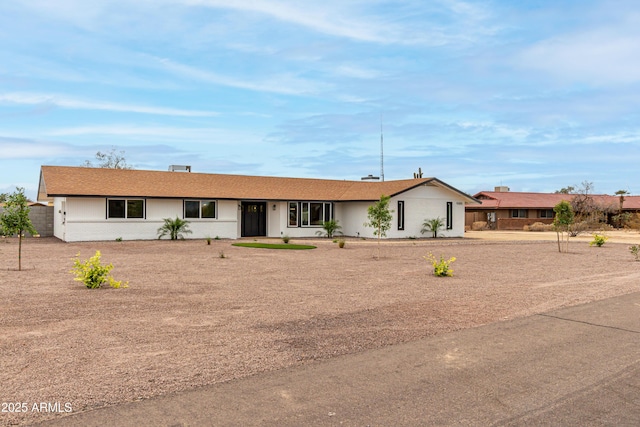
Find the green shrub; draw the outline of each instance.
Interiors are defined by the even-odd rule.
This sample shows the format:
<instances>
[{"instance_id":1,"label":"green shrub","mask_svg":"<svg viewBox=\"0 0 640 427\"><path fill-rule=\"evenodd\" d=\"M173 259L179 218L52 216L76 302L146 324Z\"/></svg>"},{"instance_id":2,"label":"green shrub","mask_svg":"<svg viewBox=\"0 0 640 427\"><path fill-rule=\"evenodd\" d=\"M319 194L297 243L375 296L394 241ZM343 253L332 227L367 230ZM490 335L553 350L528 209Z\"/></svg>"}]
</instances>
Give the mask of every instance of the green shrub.
<instances>
[{"instance_id":1,"label":"green shrub","mask_svg":"<svg viewBox=\"0 0 640 427\"><path fill-rule=\"evenodd\" d=\"M445 260L441 254L439 261L431 253L427 256L422 257L433 265L434 271L434 275L438 277L442 277L453 276L453 269L451 269L450 264L454 262L456 258L452 256L449 260Z\"/></svg>"},{"instance_id":2,"label":"green shrub","mask_svg":"<svg viewBox=\"0 0 640 427\"><path fill-rule=\"evenodd\" d=\"M166 235L170 235L170 240L184 239L184 234L190 234L192 230L189 230L189 221L184 220L177 217L175 219L167 218L163 218L164 223L163 226L159 227L157 231L158 239L160 239Z\"/></svg>"},{"instance_id":3,"label":"green shrub","mask_svg":"<svg viewBox=\"0 0 640 427\"><path fill-rule=\"evenodd\" d=\"M337 234L341 234L340 229L343 228L339 225L337 220L329 220L322 223L323 230L316 231L316 234L321 236L324 235L328 238L333 238L333 236Z\"/></svg>"},{"instance_id":4,"label":"green shrub","mask_svg":"<svg viewBox=\"0 0 640 427\"><path fill-rule=\"evenodd\" d=\"M421 234L424 234L428 232L432 233L432 238L437 238L438 231L444 227L444 220L439 217L433 219L425 220L422 225Z\"/></svg>"},{"instance_id":5,"label":"green shrub","mask_svg":"<svg viewBox=\"0 0 640 427\"><path fill-rule=\"evenodd\" d=\"M633 245L629 247L630 252L634 255L635 259L635 261L640 261L640 245Z\"/></svg>"},{"instance_id":6,"label":"green shrub","mask_svg":"<svg viewBox=\"0 0 640 427\"><path fill-rule=\"evenodd\" d=\"M283 242L286 244L288 244L290 240L290 237L288 235L284 235L282 238Z\"/></svg>"},{"instance_id":7,"label":"green shrub","mask_svg":"<svg viewBox=\"0 0 640 427\"><path fill-rule=\"evenodd\" d=\"M128 282L122 284L122 281L116 281L109 273L113 268L113 264L102 265L100 260L101 256L100 251L96 251L95 255L84 262L79 259L79 252L74 260L74 266L71 272L75 274L74 280L83 282L87 288L92 289L99 288L102 284L107 283L113 288L128 287Z\"/></svg>"},{"instance_id":8,"label":"green shrub","mask_svg":"<svg viewBox=\"0 0 640 427\"><path fill-rule=\"evenodd\" d=\"M338 243L339 248L344 248L344 247L346 243L347 242L343 239L339 239L337 243Z\"/></svg>"},{"instance_id":9,"label":"green shrub","mask_svg":"<svg viewBox=\"0 0 640 427\"><path fill-rule=\"evenodd\" d=\"M589 243L590 246L593 246L602 247L608 239L608 237L603 234L601 234L595 233L594 235L593 233L594 240Z\"/></svg>"}]
</instances>

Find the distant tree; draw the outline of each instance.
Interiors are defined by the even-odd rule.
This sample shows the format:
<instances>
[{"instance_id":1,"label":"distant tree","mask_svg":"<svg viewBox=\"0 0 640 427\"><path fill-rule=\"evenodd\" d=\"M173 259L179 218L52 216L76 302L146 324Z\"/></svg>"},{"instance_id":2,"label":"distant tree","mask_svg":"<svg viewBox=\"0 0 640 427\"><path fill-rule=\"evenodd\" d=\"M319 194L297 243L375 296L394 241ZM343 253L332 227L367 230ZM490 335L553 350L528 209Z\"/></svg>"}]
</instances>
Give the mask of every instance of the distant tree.
<instances>
[{"instance_id":1,"label":"distant tree","mask_svg":"<svg viewBox=\"0 0 640 427\"><path fill-rule=\"evenodd\" d=\"M568 252L568 247L571 227L574 222L575 217L572 205L567 201L563 200L554 206L555 217L553 223L555 229L557 233L558 249L562 253L561 236L564 243L564 234L566 231L566 239L565 252Z\"/></svg>"},{"instance_id":2,"label":"distant tree","mask_svg":"<svg viewBox=\"0 0 640 427\"><path fill-rule=\"evenodd\" d=\"M9 197L9 193L0 193L0 203L4 203L8 198Z\"/></svg>"},{"instance_id":3,"label":"distant tree","mask_svg":"<svg viewBox=\"0 0 640 427\"><path fill-rule=\"evenodd\" d=\"M603 202L596 199L592 195L594 187L593 183L588 181L583 181L573 197L570 201L572 207L575 215L575 220L570 232L572 236L576 236L582 232L588 230L592 225L597 224L605 220L607 213L611 212L614 207L607 205Z\"/></svg>"},{"instance_id":4,"label":"distant tree","mask_svg":"<svg viewBox=\"0 0 640 427\"><path fill-rule=\"evenodd\" d=\"M169 218L163 218L164 224L157 230L158 238L159 239L169 234L170 240L184 239L184 235L193 232L188 228L189 221L184 220L177 217L175 219Z\"/></svg>"},{"instance_id":5,"label":"distant tree","mask_svg":"<svg viewBox=\"0 0 640 427\"><path fill-rule=\"evenodd\" d=\"M555 194L571 194L575 191L575 187L573 186L568 186L555 191Z\"/></svg>"},{"instance_id":6,"label":"distant tree","mask_svg":"<svg viewBox=\"0 0 640 427\"><path fill-rule=\"evenodd\" d=\"M30 208L28 205L28 200L24 193L24 188L17 187L15 192L9 195L6 200L3 211L0 215L0 224L3 234L11 236L17 233L18 239L18 270L21 271L21 252L23 236L26 231L33 235L37 233L29 217Z\"/></svg>"},{"instance_id":7,"label":"distant tree","mask_svg":"<svg viewBox=\"0 0 640 427\"><path fill-rule=\"evenodd\" d=\"M380 257L380 241L381 237L386 236L386 232L391 228L392 215L390 214L394 211L389 209L390 196L381 195L380 200L368 207L368 222L364 223L365 226L374 228L374 235L378 236L378 260Z\"/></svg>"},{"instance_id":8,"label":"distant tree","mask_svg":"<svg viewBox=\"0 0 640 427\"><path fill-rule=\"evenodd\" d=\"M437 238L437 234L440 229L444 227L444 220L439 217L429 220L425 220L422 225L421 234L424 234L431 231L433 238Z\"/></svg>"},{"instance_id":9,"label":"distant tree","mask_svg":"<svg viewBox=\"0 0 640 427\"><path fill-rule=\"evenodd\" d=\"M95 156L95 160L98 162L95 166L90 160L86 160L82 166L89 167L107 168L114 169L134 169L131 165L127 164L124 154L125 152L122 150L117 153L115 147L113 147L109 152L105 153L98 151Z\"/></svg>"}]
</instances>

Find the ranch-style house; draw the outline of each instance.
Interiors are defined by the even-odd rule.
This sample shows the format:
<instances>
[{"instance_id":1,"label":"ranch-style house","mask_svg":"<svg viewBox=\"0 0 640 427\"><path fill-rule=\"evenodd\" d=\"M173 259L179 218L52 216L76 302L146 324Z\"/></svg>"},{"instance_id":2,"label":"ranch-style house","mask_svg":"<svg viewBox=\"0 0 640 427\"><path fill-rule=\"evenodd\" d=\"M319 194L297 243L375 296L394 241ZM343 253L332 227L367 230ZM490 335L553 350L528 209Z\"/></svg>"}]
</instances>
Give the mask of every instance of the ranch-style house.
<instances>
[{"instance_id":1,"label":"ranch-style house","mask_svg":"<svg viewBox=\"0 0 640 427\"><path fill-rule=\"evenodd\" d=\"M464 237L465 204L479 204L476 199L435 178L421 178L378 182L234 175L167 171L133 170L79 167L42 166L37 199L54 205L53 235L64 241L146 240L155 238L164 218L182 218L189 221L190 238L216 237L234 239L241 237L314 237L325 221L337 219L344 235L372 238L374 230L366 225L368 207L383 195L391 196L390 207L393 211L393 225L387 233L388 238L420 237L423 221L439 217L445 223L439 235L445 237Z\"/></svg>"}]
</instances>

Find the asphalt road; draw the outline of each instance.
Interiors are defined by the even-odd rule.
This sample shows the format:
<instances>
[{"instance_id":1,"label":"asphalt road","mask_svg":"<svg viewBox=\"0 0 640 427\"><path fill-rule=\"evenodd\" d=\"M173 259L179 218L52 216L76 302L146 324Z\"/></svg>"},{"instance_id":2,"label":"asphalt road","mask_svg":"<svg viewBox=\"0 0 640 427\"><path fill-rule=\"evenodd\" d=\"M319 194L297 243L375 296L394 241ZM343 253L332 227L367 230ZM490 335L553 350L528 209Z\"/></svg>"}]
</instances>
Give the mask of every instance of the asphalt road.
<instances>
[{"instance_id":1,"label":"asphalt road","mask_svg":"<svg viewBox=\"0 0 640 427\"><path fill-rule=\"evenodd\" d=\"M48 426L424 426L533 426L640 426L640 292L589 304L461 331L419 341L337 358L138 402L124 404L72 415L42 423Z\"/></svg>"}]
</instances>

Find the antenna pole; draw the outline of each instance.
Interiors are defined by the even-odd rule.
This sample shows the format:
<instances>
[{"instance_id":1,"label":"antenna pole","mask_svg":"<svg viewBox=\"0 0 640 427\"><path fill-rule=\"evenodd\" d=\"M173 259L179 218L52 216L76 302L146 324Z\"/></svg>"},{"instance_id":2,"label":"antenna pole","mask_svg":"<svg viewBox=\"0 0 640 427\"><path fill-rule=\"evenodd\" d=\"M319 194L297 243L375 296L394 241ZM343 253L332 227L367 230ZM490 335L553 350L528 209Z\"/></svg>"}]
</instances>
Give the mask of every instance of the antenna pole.
<instances>
[{"instance_id":1,"label":"antenna pole","mask_svg":"<svg viewBox=\"0 0 640 427\"><path fill-rule=\"evenodd\" d=\"M382 114L381 112L380 119L381 134L380 143L380 157L381 155L380 162L380 173L382 182L384 182L384 162L383 141L383 129Z\"/></svg>"}]
</instances>

